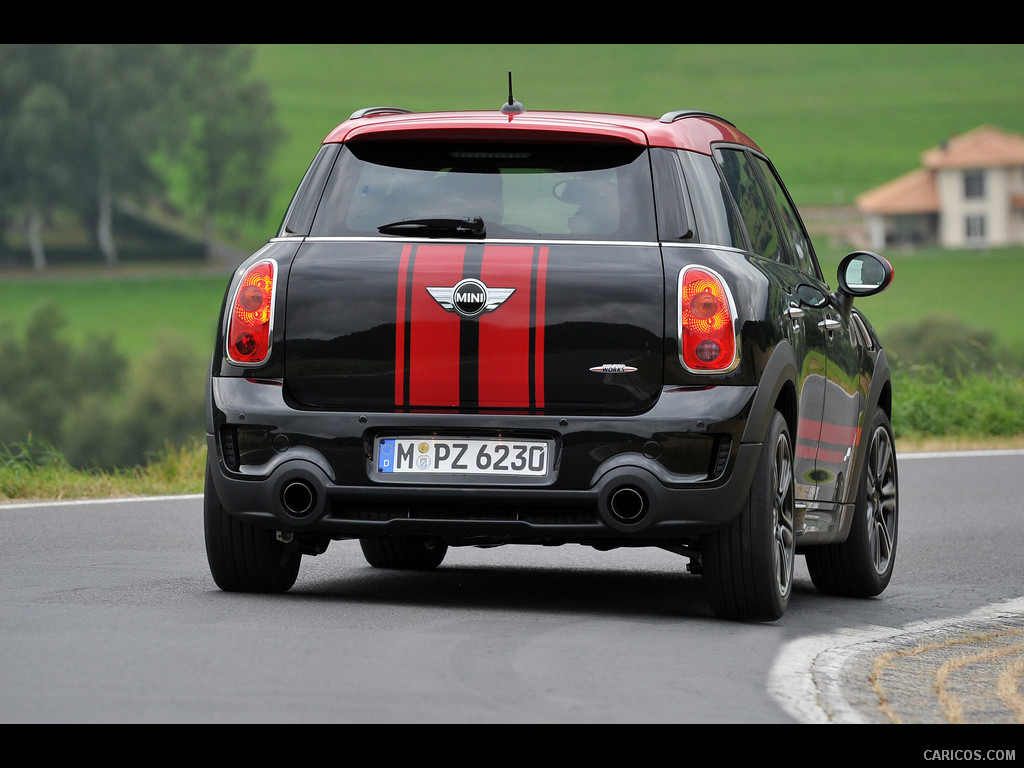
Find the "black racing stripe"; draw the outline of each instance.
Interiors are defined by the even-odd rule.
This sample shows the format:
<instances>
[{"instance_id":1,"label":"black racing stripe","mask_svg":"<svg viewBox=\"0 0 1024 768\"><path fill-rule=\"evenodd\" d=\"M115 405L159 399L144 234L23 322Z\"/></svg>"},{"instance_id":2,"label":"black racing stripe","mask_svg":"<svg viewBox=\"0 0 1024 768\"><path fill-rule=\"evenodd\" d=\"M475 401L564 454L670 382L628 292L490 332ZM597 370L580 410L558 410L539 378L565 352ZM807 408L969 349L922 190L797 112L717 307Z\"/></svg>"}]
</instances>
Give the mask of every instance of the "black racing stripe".
<instances>
[{"instance_id":1,"label":"black racing stripe","mask_svg":"<svg viewBox=\"0 0 1024 768\"><path fill-rule=\"evenodd\" d=\"M405 322L403 358L404 362L403 367L404 372L403 389L403 401L402 406L407 410L410 404L411 359L412 305L414 265L417 249L417 245L412 245L407 267L405 293L404 299L405 303Z\"/></svg>"},{"instance_id":2,"label":"black racing stripe","mask_svg":"<svg viewBox=\"0 0 1024 768\"><path fill-rule=\"evenodd\" d=\"M462 318L460 324L460 359L459 384L460 406L461 410L477 410L479 406L479 316L475 318ZM462 279L471 278L480 279L482 272L483 246L474 244L466 247L464 258Z\"/></svg>"}]
</instances>

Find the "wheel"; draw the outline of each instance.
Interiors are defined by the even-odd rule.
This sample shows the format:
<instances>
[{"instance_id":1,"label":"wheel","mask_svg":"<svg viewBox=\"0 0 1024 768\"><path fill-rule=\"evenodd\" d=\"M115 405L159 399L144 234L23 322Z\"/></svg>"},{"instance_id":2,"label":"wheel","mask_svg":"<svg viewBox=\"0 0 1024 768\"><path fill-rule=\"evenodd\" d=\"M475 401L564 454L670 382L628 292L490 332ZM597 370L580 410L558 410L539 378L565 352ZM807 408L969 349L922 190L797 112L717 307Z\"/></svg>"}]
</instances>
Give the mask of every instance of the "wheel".
<instances>
[{"instance_id":1,"label":"wheel","mask_svg":"<svg viewBox=\"0 0 1024 768\"><path fill-rule=\"evenodd\" d=\"M371 566L380 568L418 570L427 570L435 568L443 561L448 549L447 543L435 538L401 537L399 538L370 538L360 539L360 545L366 560Z\"/></svg>"},{"instance_id":2,"label":"wheel","mask_svg":"<svg viewBox=\"0 0 1024 768\"><path fill-rule=\"evenodd\" d=\"M213 483L211 467L208 460L205 480L204 507L205 540L209 567L215 583L221 590L237 592L285 592L293 586L297 578L301 557L298 548L278 542L274 531L253 526L229 515L223 508Z\"/></svg>"},{"instance_id":3,"label":"wheel","mask_svg":"<svg viewBox=\"0 0 1024 768\"><path fill-rule=\"evenodd\" d=\"M898 482L897 461L891 426L883 411L875 414L868 432L869 440L849 536L844 543L807 548L806 562L812 581L819 591L830 594L855 597L871 597L879 594L888 586L894 567L898 534Z\"/></svg>"},{"instance_id":4,"label":"wheel","mask_svg":"<svg viewBox=\"0 0 1024 768\"><path fill-rule=\"evenodd\" d=\"M706 536L702 543L702 571L707 583L710 606L717 617L746 621L773 621L779 619L787 608L792 588L795 557L795 490L793 452L788 426L780 413L775 411L762 449L746 505L736 520L726 528Z\"/></svg>"}]
</instances>

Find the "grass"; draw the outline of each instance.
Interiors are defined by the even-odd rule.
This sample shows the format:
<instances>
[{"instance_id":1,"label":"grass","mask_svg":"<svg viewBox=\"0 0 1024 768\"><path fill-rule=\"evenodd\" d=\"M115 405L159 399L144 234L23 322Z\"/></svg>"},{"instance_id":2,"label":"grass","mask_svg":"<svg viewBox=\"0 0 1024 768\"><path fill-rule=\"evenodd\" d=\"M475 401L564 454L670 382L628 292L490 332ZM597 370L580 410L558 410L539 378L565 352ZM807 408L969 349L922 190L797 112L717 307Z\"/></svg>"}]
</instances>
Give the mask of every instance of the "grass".
<instances>
[{"instance_id":1,"label":"grass","mask_svg":"<svg viewBox=\"0 0 1024 768\"><path fill-rule=\"evenodd\" d=\"M169 446L158 456L153 457L143 466L113 471L90 471L70 467L57 450L44 446L36 446L29 442L16 449L10 447L0 453L0 502L16 500L55 500L85 498L109 498L151 495L170 495L202 493L206 453L205 443L197 441L178 447Z\"/></svg>"}]
</instances>

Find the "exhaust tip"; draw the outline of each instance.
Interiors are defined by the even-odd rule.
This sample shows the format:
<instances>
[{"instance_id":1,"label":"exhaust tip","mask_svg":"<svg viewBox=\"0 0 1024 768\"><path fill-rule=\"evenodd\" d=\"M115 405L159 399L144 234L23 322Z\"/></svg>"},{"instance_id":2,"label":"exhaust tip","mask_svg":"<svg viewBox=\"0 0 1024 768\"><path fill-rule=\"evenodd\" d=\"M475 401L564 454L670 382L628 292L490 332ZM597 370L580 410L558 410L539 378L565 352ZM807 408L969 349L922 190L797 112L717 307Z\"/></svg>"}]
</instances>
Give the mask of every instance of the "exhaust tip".
<instances>
[{"instance_id":1,"label":"exhaust tip","mask_svg":"<svg viewBox=\"0 0 1024 768\"><path fill-rule=\"evenodd\" d=\"M294 481L287 484L282 491L282 504L287 513L296 517L304 517L310 514L316 505L316 493L312 486L302 481Z\"/></svg>"},{"instance_id":2,"label":"exhaust tip","mask_svg":"<svg viewBox=\"0 0 1024 768\"><path fill-rule=\"evenodd\" d=\"M632 486L624 486L611 493L609 500L609 510L612 516L617 520L624 523L636 523L643 519L649 509L647 497L641 490Z\"/></svg>"}]
</instances>

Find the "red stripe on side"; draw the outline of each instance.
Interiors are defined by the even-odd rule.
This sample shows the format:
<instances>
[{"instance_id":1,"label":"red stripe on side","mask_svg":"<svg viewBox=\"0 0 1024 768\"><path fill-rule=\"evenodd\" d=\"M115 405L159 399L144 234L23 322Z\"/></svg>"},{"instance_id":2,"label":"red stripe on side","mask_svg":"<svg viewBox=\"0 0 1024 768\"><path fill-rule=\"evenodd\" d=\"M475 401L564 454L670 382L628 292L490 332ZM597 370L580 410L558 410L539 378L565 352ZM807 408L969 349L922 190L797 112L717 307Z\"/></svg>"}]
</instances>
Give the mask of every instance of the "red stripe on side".
<instances>
[{"instance_id":1,"label":"red stripe on side","mask_svg":"<svg viewBox=\"0 0 1024 768\"><path fill-rule=\"evenodd\" d=\"M406 340L406 310L407 300L406 291L408 279L408 265L412 247L406 244L401 253L398 276L396 306L395 377L395 401L396 406L404 405L405 362Z\"/></svg>"},{"instance_id":2,"label":"red stripe on side","mask_svg":"<svg viewBox=\"0 0 1024 768\"><path fill-rule=\"evenodd\" d=\"M530 336L531 278L534 249L530 246L487 246L484 251L480 278L490 289L515 288L514 293L496 310L479 317L479 407L484 408L515 407L530 407L529 361L530 355Z\"/></svg>"},{"instance_id":3,"label":"red stripe on side","mask_svg":"<svg viewBox=\"0 0 1024 768\"><path fill-rule=\"evenodd\" d=\"M819 448L816 458L817 462L822 462L830 464L845 464L846 456L844 452L840 451L821 449Z\"/></svg>"},{"instance_id":4,"label":"red stripe on side","mask_svg":"<svg viewBox=\"0 0 1024 768\"><path fill-rule=\"evenodd\" d=\"M466 246L447 244L417 246L413 267L411 303L411 329L409 342L409 406L457 407L459 403L460 340L460 320L458 314L446 311L427 292L427 287L453 287L462 277Z\"/></svg>"},{"instance_id":5,"label":"red stripe on side","mask_svg":"<svg viewBox=\"0 0 1024 768\"><path fill-rule=\"evenodd\" d=\"M535 331L534 350L535 358L534 372L535 406L539 409L544 408L544 344L545 322L546 274L548 255L548 248L543 247L538 250L538 259L536 272Z\"/></svg>"},{"instance_id":6,"label":"red stripe on side","mask_svg":"<svg viewBox=\"0 0 1024 768\"><path fill-rule=\"evenodd\" d=\"M801 419L798 428L798 439L847 446L854 446L859 445L861 431L860 427L849 427L806 419Z\"/></svg>"},{"instance_id":7,"label":"red stripe on side","mask_svg":"<svg viewBox=\"0 0 1024 768\"><path fill-rule=\"evenodd\" d=\"M831 464L844 464L846 457L845 452L818 448L817 450L812 446L798 445L795 450L795 454L796 458L809 459Z\"/></svg>"}]
</instances>

